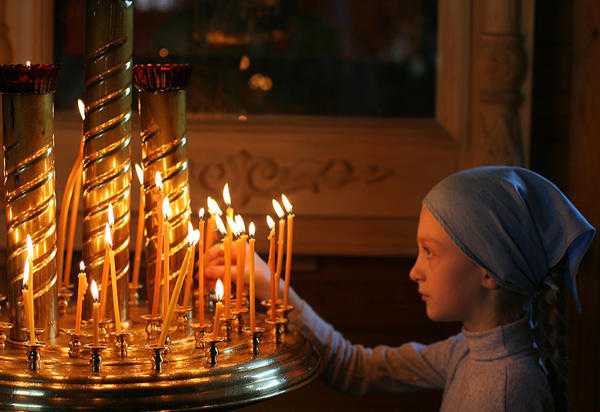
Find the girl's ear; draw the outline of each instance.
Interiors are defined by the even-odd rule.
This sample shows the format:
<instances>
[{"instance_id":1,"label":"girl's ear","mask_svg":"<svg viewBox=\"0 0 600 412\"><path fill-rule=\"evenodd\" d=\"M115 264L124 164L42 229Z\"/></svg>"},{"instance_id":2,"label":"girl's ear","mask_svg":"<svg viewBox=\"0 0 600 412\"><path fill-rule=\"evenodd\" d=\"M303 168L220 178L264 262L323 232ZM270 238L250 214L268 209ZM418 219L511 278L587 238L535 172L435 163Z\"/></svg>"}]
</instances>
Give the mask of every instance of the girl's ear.
<instances>
[{"instance_id":1,"label":"girl's ear","mask_svg":"<svg viewBox=\"0 0 600 412\"><path fill-rule=\"evenodd\" d=\"M480 267L481 279L481 283L482 287L493 290L498 289L498 285L495 279L490 275L488 271Z\"/></svg>"}]
</instances>

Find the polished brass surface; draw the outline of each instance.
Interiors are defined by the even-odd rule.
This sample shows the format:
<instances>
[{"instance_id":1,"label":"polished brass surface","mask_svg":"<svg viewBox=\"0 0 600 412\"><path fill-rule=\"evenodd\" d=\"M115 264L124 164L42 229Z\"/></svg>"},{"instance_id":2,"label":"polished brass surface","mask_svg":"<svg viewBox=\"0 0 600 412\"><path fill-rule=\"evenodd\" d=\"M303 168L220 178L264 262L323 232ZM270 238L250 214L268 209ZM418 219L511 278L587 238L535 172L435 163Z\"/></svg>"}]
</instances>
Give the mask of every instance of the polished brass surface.
<instances>
[{"instance_id":1,"label":"polished brass surface","mask_svg":"<svg viewBox=\"0 0 600 412\"><path fill-rule=\"evenodd\" d=\"M24 315L20 303L22 295L23 271L27 255L26 236L31 235L34 244L33 257L33 270L35 321L36 326L45 330L44 339L53 339L57 333L57 298L55 256L56 252L56 233L55 228L56 207L55 184L53 94L26 94L8 93L2 95L5 169L4 170L7 234L6 280L8 284L9 319L14 325L10 332L10 338L19 341L25 340L27 334L22 333Z\"/></svg>"},{"instance_id":2,"label":"polished brass surface","mask_svg":"<svg viewBox=\"0 0 600 412\"><path fill-rule=\"evenodd\" d=\"M119 306L121 320L127 320L127 290L129 263L131 163L130 159L132 74L133 2L118 0L87 0L86 4L85 67L86 89L85 96L86 116L84 127L83 194L84 211L83 232L83 255L89 282L93 279L99 282L105 254L104 227L108 220L108 205L112 204L115 215L115 222L112 233L117 275ZM107 317L112 318L112 294L108 293ZM91 316L91 300L87 294L85 318Z\"/></svg>"},{"instance_id":3,"label":"polished brass surface","mask_svg":"<svg viewBox=\"0 0 600 412\"><path fill-rule=\"evenodd\" d=\"M145 205L146 255L152 257L147 261L146 274L153 274L155 270L158 223L157 212L161 211L159 194L155 182L156 171L161 173L163 185L163 193L168 195L170 203L171 213L169 220L170 226L170 268L177 268L181 266L187 246L188 223L190 219L190 196L188 182L188 161L186 152L187 142L185 117L186 113L186 95L184 90L155 91L139 91L139 103L142 156L144 171ZM154 276L146 276L148 299L150 299L154 288Z\"/></svg>"},{"instance_id":4,"label":"polished brass surface","mask_svg":"<svg viewBox=\"0 0 600 412\"><path fill-rule=\"evenodd\" d=\"M112 340L105 347L101 344L98 349L89 344L92 339L89 321L83 326L79 356L69 355L69 345L72 335L63 333L53 342L40 349L40 362L36 371L29 370L26 349L8 343L6 349L0 351L0 410L53 410L59 408L89 410L115 409L124 410L189 410L240 405L275 396L302 386L316 377L320 370L320 360L312 345L293 329L283 336L280 344L275 344L273 330L267 327L260 341L260 350L254 351L253 342L258 336L234 333L231 342L225 342L219 337L213 339L208 335L204 347L198 349L193 335L174 335L167 353L160 349L161 364L157 372L155 353L147 343L145 330L146 322L141 319L141 313L147 313L148 307L132 307L127 332L131 333L127 358L122 356ZM71 325L74 318L72 307L65 317L61 317L61 326ZM218 350L211 367L211 347Z\"/></svg>"}]
</instances>

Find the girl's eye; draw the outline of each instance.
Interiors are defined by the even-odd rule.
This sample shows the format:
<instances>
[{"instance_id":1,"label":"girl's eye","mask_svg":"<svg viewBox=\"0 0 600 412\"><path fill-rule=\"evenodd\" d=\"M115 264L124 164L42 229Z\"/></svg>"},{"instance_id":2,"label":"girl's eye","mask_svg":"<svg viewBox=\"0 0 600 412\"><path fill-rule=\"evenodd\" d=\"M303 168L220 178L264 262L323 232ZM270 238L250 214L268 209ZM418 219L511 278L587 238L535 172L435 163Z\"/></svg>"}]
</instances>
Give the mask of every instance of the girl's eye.
<instances>
[{"instance_id":1,"label":"girl's eye","mask_svg":"<svg viewBox=\"0 0 600 412\"><path fill-rule=\"evenodd\" d=\"M425 254L425 257L428 259L432 257L432 253L430 249L427 247L423 247L423 250Z\"/></svg>"}]
</instances>

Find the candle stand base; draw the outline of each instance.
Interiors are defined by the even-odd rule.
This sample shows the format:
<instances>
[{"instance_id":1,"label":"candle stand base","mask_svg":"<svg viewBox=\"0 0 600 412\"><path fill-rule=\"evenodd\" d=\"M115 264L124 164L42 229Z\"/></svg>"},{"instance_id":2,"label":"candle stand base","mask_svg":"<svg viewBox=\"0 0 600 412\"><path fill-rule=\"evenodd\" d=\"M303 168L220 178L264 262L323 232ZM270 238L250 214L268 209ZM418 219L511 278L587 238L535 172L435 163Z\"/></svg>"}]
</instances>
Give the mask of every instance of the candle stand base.
<instances>
[{"instance_id":1,"label":"candle stand base","mask_svg":"<svg viewBox=\"0 0 600 412\"><path fill-rule=\"evenodd\" d=\"M81 333L78 340L81 345L78 358L69 354L69 343L77 337L63 325L74 325L74 309L59 319L59 334L55 339L43 341L46 345L41 351L41 362L34 364L33 370L28 367L25 342L16 342L8 338L5 349L0 352L0 410L20 410L25 403L32 410L178 410L231 409L289 392L312 381L320 373L320 359L312 344L292 327L285 337L285 345L277 344L270 329L261 335L251 333L239 335L234 331L231 342L224 341L225 327L217 340L210 334L211 324L194 324L189 336L173 335L168 352L160 351L163 361L157 374L152 355L147 346L147 320L142 317L148 310L146 304L133 308L123 330L127 332L127 358L122 357L112 338L109 345L101 344L96 346L92 344L93 322L82 322ZM256 326L265 327L263 316L258 316ZM21 392L21 388L30 388L34 382L35 390ZM255 380L261 385L248 385ZM247 313L243 324L248 325Z\"/></svg>"},{"instance_id":2,"label":"candle stand base","mask_svg":"<svg viewBox=\"0 0 600 412\"><path fill-rule=\"evenodd\" d=\"M238 335L244 333L244 314L248 313L248 309L246 308L239 308L241 309L236 309L232 311L232 313L236 322Z\"/></svg>"},{"instance_id":3,"label":"candle stand base","mask_svg":"<svg viewBox=\"0 0 600 412\"><path fill-rule=\"evenodd\" d=\"M281 317L277 317L275 321L267 320L266 321L267 324L272 326L273 328L274 335L275 339L275 343L278 345L282 343L283 341L283 335L285 330L285 326L288 322L286 318Z\"/></svg>"},{"instance_id":4,"label":"candle stand base","mask_svg":"<svg viewBox=\"0 0 600 412\"><path fill-rule=\"evenodd\" d=\"M153 344L148 346L148 348L152 354L152 359L153 371L156 373L160 373L163 367L164 357L167 351L164 345Z\"/></svg>"},{"instance_id":5,"label":"candle stand base","mask_svg":"<svg viewBox=\"0 0 600 412\"><path fill-rule=\"evenodd\" d=\"M144 314L140 317L146 324L145 330L146 334L146 343L150 344L159 337L162 317L160 315Z\"/></svg>"},{"instance_id":6,"label":"candle stand base","mask_svg":"<svg viewBox=\"0 0 600 412\"><path fill-rule=\"evenodd\" d=\"M127 358L128 352L128 341L132 334L124 330L119 332L115 332L111 333L115 340L115 346L120 357L123 358Z\"/></svg>"},{"instance_id":7,"label":"candle stand base","mask_svg":"<svg viewBox=\"0 0 600 412\"><path fill-rule=\"evenodd\" d=\"M77 333L74 329L65 329L61 330L68 338L68 345L69 349L68 354L70 358L79 358L82 350L82 336L81 332Z\"/></svg>"}]
</instances>

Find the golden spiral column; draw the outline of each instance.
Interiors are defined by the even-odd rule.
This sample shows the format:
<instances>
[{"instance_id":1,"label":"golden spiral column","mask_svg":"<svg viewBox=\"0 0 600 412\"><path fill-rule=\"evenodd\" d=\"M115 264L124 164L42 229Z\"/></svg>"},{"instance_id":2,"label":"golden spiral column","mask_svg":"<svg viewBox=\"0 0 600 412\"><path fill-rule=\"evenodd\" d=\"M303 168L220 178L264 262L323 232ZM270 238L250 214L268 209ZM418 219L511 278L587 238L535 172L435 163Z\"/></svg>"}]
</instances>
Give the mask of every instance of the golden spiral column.
<instances>
[{"instance_id":1,"label":"golden spiral column","mask_svg":"<svg viewBox=\"0 0 600 412\"><path fill-rule=\"evenodd\" d=\"M52 65L10 65L0 67L0 90L2 94L5 169L4 173L7 229L7 248L6 279L10 312L9 319L13 324L10 338L15 341L24 341L27 335L20 330L25 326L21 302L24 264L27 256L26 235L31 235L33 242L33 271L35 320L36 328L44 328L43 340L53 340L57 333L56 242L56 209L54 155L54 94L58 68Z\"/></svg>"},{"instance_id":2,"label":"golden spiral column","mask_svg":"<svg viewBox=\"0 0 600 412\"><path fill-rule=\"evenodd\" d=\"M190 196L188 182L188 160L186 150L187 143L186 128L186 88L191 72L191 66L182 64L165 64L161 65L136 65L134 69L134 83L139 92L139 105L141 134L142 160L144 168L145 204L146 253L149 258L146 268L148 274L154 274L157 236L157 216L159 196L155 181L155 172L160 172L163 182L163 192L168 195L171 209L170 224L171 230L170 234L171 246L170 266L172 277L176 275L184 257L187 243L187 226L190 219ZM146 275L147 292L150 302L154 288L152 275Z\"/></svg>"},{"instance_id":3,"label":"golden spiral column","mask_svg":"<svg viewBox=\"0 0 600 412\"><path fill-rule=\"evenodd\" d=\"M112 204L115 215L115 222L112 233L116 264L119 304L122 320L127 319L127 289L129 265L130 205L131 170L130 153L131 127L131 82L133 27L133 5L131 0L87 0L86 5L86 32L85 43L86 65L85 69L86 83L86 117L84 125L83 195L84 211L83 234L83 254L89 278L99 282L104 261L104 227L108 220L108 205ZM112 319L112 296L109 292L107 304L107 317Z\"/></svg>"}]
</instances>

